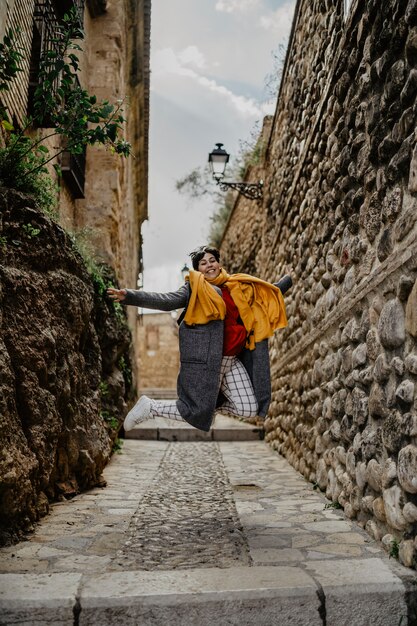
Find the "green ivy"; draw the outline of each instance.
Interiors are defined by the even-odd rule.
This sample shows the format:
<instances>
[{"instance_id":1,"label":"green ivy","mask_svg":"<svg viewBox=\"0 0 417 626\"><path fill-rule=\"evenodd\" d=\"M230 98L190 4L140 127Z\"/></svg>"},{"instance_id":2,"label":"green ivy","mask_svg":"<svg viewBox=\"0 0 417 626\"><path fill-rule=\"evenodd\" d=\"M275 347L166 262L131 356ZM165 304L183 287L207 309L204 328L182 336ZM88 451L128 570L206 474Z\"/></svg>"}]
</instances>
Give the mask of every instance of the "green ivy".
<instances>
[{"instance_id":1,"label":"green ivy","mask_svg":"<svg viewBox=\"0 0 417 626\"><path fill-rule=\"evenodd\" d=\"M113 453L121 454L122 452L123 440L116 438L112 448Z\"/></svg>"},{"instance_id":2,"label":"green ivy","mask_svg":"<svg viewBox=\"0 0 417 626\"><path fill-rule=\"evenodd\" d=\"M130 388L132 384L132 372L130 366L128 365L126 360L124 356L121 356L118 362L118 366L123 375L125 381L126 387Z\"/></svg>"},{"instance_id":3,"label":"green ivy","mask_svg":"<svg viewBox=\"0 0 417 626\"><path fill-rule=\"evenodd\" d=\"M34 227L30 222L26 224L21 225L23 230L24 230L28 238L33 238L39 235L41 231L39 230L41 229Z\"/></svg>"},{"instance_id":4,"label":"green ivy","mask_svg":"<svg viewBox=\"0 0 417 626\"><path fill-rule=\"evenodd\" d=\"M109 387L107 382L105 381L101 381L99 387L100 392L102 397L104 397L108 395L109 391Z\"/></svg>"},{"instance_id":5,"label":"green ivy","mask_svg":"<svg viewBox=\"0 0 417 626\"><path fill-rule=\"evenodd\" d=\"M390 545L389 555L390 557L398 559L399 555L399 542L395 539L393 539Z\"/></svg>"}]
</instances>

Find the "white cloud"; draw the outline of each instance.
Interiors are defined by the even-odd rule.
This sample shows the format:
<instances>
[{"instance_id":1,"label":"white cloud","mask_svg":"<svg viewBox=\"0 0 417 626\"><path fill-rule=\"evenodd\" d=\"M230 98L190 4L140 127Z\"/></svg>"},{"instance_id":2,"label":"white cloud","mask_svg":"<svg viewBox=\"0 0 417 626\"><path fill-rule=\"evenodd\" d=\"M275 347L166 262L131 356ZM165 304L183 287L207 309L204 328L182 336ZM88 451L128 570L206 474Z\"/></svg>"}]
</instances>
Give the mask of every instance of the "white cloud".
<instances>
[{"instance_id":1,"label":"white cloud","mask_svg":"<svg viewBox=\"0 0 417 626\"><path fill-rule=\"evenodd\" d=\"M186 65L190 65L202 69L206 67L206 61L204 56L200 50L196 46L193 45L189 46L179 53L178 57L181 62Z\"/></svg>"},{"instance_id":2,"label":"white cloud","mask_svg":"<svg viewBox=\"0 0 417 626\"><path fill-rule=\"evenodd\" d=\"M259 0L218 0L215 6L216 11L228 13L231 13L235 11L239 11L244 12L252 9L259 5Z\"/></svg>"},{"instance_id":3,"label":"white cloud","mask_svg":"<svg viewBox=\"0 0 417 626\"><path fill-rule=\"evenodd\" d=\"M153 58L153 77L169 74L173 74L189 78L205 89L218 94L230 104L235 109L237 113L243 117L260 117L263 112L262 107L252 98L248 98L234 93L226 87L218 83L213 79L203 75L194 69L185 65L190 64L198 65L199 69L205 67L205 62L204 57L195 46L191 46L178 53L171 48L166 48L156 51Z\"/></svg>"},{"instance_id":4,"label":"white cloud","mask_svg":"<svg viewBox=\"0 0 417 626\"><path fill-rule=\"evenodd\" d=\"M289 34L293 18L295 5L295 1L290 1L279 7L276 11L272 12L267 15L261 16L259 22L261 27L268 31L275 33L281 36Z\"/></svg>"}]
</instances>

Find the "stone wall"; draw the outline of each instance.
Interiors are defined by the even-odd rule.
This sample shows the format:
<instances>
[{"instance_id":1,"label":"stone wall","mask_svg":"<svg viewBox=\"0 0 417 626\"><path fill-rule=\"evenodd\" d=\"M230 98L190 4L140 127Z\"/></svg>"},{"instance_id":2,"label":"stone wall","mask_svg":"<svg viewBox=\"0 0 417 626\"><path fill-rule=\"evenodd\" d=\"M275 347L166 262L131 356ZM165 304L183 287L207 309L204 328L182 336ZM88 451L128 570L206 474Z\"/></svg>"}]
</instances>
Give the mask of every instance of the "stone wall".
<instances>
[{"instance_id":1,"label":"stone wall","mask_svg":"<svg viewBox=\"0 0 417 626\"><path fill-rule=\"evenodd\" d=\"M101 483L100 475L112 452L125 412L132 380L129 370L130 335L124 314L102 295L99 285L93 283L80 256L65 231L36 208L29 198L14 192L0 189L0 464L0 543L17 538L47 512L51 501L73 496L81 490Z\"/></svg>"},{"instance_id":2,"label":"stone wall","mask_svg":"<svg viewBox=\"0 0 417 626\"><path fill-rule=\"evenodd\" d=\"M348 16L342 15L342 3L331 0L299 0L269 143L264 162L265 194L260 212L257 245L240 234L254 204L239 201L228 226L221 249L229 271L251 271L268 280L276 280L291 265L294 286L286 298L289 326L271 341L273 402L265 423L266 440L301 472L377 538L394 551L399 544L400 561L409 566L417 566L417 391L417 139L415 131L417 116L417 1L353 2Z\"/></svg>"},{"instance_id":3,"label":"stone wall","mask_svg":"<svg viewBox=\"0 0 417 626\"><path fill-rule=\"evenodd\" d=\"M139 316L137 334L138 346L138 359L137 366L140 373L139 382L139 392L154 396L165 396L176 397L176 389L179 364L178 329L176 322L171 313L147 313Z\"/></svg>"}]
</instances>

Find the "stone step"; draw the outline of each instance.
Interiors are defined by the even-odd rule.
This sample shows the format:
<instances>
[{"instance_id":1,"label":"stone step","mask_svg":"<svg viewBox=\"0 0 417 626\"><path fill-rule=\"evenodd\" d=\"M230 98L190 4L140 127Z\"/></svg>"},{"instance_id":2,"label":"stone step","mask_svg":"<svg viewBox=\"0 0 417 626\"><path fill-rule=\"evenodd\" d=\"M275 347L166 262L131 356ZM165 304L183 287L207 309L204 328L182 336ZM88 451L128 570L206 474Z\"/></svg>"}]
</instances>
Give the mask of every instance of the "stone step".
<instances>
[{"instance_id":1,"label":"stone step","mask_svg":"<svg viewBox=\"0 0 417 626\"><path fill-rule=\"evenodd\" d=\"M403 582L380 559L366 559L352 568L352 562L346 559L344 568L340 563L318 562L315 568L305 569L295 566L266 566L194 569L159 571L116 571L90 575L78 573L30 574L7 574L0 576L0 607L4 624L27 624L33 626L55 625L66 626L114 626L122 622L125 626L141 624L148 626L209 626L215 625L242 626L324 626L367 626L374 624L379 626L410 625L414 623L407 605L407 589Z\"/></svg>"},{"instance_id":2,"label":"stone step","mask_svg":"<svg viewBox=\"0 0 417 626\"><path fill-rule=\"evenodd\" d=\"M154 399L167 399L169 400L178 398L176 389L156 388L143 388L138 393L139 396L144 395Z\"/></svg>"},{"instance_id":3,"label":"stone step","mask_svg":"<svg viewBox=\"0 0 417 626\"><path fill-rule=\"evenodd\" d=\"M134 429L124 434L126 439L150 440L188 442L195 441L253 441L263 439L264 435L263 428L219 414L217 414L213 425L210 431L206 432L195 428L185 422L181 422L162 418L157 418L144 422Z\"/></svg>"},{"instance_id":4,"label":"stone step","mask_svg":"<svg viewBox=\"0 0 417 626\"><path fill-rule=\"evenodd\" d=\"M264 430L256 427L248 429L211 429L208 433L192 427L188 428L176 428L150 427L148 428L134 429L124 434L126 439L149 440L186 442L195 441L251 441L263 439L264 435Z\"/></svg>"}]
</instances>

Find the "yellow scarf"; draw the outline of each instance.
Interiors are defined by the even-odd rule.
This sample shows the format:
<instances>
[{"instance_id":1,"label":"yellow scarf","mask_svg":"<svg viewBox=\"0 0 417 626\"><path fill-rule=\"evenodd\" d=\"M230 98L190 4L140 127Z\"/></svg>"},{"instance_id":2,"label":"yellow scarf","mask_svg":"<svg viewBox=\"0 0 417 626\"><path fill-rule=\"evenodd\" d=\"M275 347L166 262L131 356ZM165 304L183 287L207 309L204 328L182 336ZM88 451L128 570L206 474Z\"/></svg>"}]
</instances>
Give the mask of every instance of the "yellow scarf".
<instances>
[{"instance_id":1,"label":"yellow scarf","mask_svg":"<svg viewBox=\"0 0 417 626\"><path fill-rule=\"evenodd\" d=\"M208 279L200 272L191 270L188 278L191 289L191 295L184 321L188 324L204 324L215 319L224 319L226 312L226 307L222 298L211 285L221 286L226 285L235 304L248 334L246 347L253 350L256 343L273 335L274 331L287 325L287 321L284 301L280 289L272 284L255 277L243 273L229 275L223 268L216 279Z\"/></svg>"}]
</instances>

